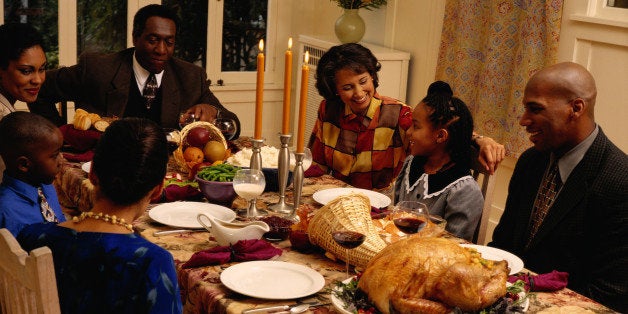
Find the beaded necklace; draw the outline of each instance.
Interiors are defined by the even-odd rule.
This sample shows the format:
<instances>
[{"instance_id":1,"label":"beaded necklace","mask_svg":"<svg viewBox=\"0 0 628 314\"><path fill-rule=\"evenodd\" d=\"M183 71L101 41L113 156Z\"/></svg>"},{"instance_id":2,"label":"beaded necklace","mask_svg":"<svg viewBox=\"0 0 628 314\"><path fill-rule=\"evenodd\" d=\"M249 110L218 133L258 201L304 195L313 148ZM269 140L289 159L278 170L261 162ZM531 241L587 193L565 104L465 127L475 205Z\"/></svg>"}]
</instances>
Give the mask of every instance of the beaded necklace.
<instances>
[{"instance_id":1,"label":"beaded necklace","mask_svg":"<svg viewBox=\"0 0 628 314\"><path fill-rule=\"evenodd\" d=\"M134 231L132 224L126 223L125 219L123 218L118 219L115 214L111 216L107 214L88 212L84 212L79 216L73 216L71 220L75 223L79 223L88 218L97 220L101 220L114 225L118 225L124 227L130 231Z\"/></svg>"}]
</instances>

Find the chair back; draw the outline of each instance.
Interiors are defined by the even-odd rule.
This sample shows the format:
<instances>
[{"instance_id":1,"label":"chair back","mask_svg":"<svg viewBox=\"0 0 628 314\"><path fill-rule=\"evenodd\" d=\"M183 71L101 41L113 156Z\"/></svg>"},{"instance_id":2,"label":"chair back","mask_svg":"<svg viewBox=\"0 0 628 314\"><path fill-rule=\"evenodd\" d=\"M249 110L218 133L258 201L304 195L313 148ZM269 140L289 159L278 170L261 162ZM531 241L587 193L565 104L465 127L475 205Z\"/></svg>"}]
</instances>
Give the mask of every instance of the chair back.
<instances>
[{"instance_id":1,"label":"chair back","mask_svg":"<svg viewBox=\"0 0 628 314\"><path fill-rule=\"evenodd\" d=\"M0 305L1 313L9 314L16 313L60 313L60 309L53 261L52 252L48 247L43 247L32 250L29 254L23 250L17 241L7 228L1 228L0 233Z\"/></svg>"},{"instance_id":2,"label":"chair back","mask_svg":"<svg viewBox=\"0 0 628 314\"><path fill-rule=\"evenodd\" d=\"M487 241L487 237L489 220L492 208L493 197L495 186L495 181L496 175L491 175L480 166L477 165L471 170L473 178L477 181L480 186L484 201L481 218L474 234L473 241L475 244L485 245Z\"/></svg>"}]
</instances>

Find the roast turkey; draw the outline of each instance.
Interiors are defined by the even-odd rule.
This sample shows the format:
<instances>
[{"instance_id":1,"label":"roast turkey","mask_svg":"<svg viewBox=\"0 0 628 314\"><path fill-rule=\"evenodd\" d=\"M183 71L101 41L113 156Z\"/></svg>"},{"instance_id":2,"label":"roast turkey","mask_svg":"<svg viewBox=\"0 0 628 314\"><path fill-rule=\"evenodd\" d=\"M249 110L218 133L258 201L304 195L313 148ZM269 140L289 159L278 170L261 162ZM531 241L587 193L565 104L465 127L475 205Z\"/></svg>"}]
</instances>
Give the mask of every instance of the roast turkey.
<instances>
[{"instance_id":1,"label":"roast turkey","mask_svg":"<svg viewBox=\"0 0 628 314\"><path fill-rule=\"evenodd\" d=\"M383 313L449 313L455 307L465 311L476 311L491 305L506 294L506 281L509 271L506 261L490 261L483 259L476 250L459 246L456 242L442 238L413 236L391 244L378 253L368 264L359 281L358 287L367 294L370 301Z\"/></svg>"}]
</instances>

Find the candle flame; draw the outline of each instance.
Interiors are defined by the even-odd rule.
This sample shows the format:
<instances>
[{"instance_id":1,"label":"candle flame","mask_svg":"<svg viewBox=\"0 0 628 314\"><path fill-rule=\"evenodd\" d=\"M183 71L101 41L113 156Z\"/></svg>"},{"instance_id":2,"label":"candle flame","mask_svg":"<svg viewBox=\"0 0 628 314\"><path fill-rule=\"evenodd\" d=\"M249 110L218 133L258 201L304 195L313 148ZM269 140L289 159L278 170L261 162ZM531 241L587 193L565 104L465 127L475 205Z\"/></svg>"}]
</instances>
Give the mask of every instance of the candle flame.
<instances>
[{"instance_id":1,"label":"candle flame","mask_svg":"<svg viewBox=\"0 0 628 314\"><path fill-rule=\"evenodd\" d=\"M264 42L262 38L259 42L259 48L260 52L263 52L264 48Z\"/></svg>"},{"instance_id":2,"label":"candle flame","mask_svg":"<svg viewBox=\"0 0 628 314\"><path fill-rule=\"evenodd\" d=\"M307 66L309 59L309 51L306 51L305 54L304 58L304 62Z\"/></svg>"},{"instance_id":3,"label":"candle flame","mask_svg":"<svg viewBox=\"0 0 628 314\"><path fill-rule=\"evenodd\" d=\"M290 37L288 43L288 50L290 50L292 46L292 37Z\"/></svg>"}]
</instances>

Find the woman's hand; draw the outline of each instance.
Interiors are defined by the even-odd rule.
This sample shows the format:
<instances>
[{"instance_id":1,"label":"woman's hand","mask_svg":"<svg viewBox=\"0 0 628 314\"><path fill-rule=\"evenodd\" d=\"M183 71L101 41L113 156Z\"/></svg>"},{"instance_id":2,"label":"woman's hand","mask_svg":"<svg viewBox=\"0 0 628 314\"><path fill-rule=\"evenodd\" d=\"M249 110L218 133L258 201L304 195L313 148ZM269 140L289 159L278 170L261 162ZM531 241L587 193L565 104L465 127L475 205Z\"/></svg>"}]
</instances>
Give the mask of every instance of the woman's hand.
<instances>
[{"instance_id":1,"label":"woman's hand","mask_svg":"<svg viewBox=\"0 0 628 314\"><path fill-rule=\"evenodd\" d=\"M492 175L494 174L499 164L505 157L505 147L495 141L491 137L475 136L474 139L475 143L479 146L479 155L478 159L483 168Z\"/></svg>"}]
</instances>

